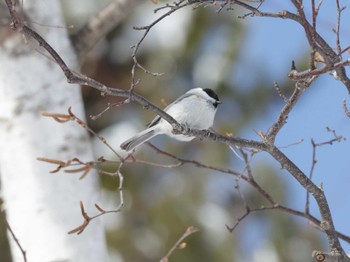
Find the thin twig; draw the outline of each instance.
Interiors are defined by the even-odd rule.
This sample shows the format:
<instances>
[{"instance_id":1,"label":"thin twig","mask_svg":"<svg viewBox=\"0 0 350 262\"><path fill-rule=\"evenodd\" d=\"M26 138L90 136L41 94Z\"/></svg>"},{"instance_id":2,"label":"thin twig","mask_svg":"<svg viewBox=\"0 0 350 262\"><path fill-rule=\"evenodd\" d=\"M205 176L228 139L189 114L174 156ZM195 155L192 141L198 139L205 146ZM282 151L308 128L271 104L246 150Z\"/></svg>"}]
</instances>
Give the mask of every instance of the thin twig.
<instances>
[{"instance_id":1,"label":"thin twig","mask_svg":"<svg viewBox=\"0 0 350 262\"><path fill-rule=\"evenodd\" d=\"M309 179L312 180L313 175L316 163L317 163L316 156L316 145L313 139L311 139L311 143L313 148L312 155L312 162L311 169L309 175ZM309 198L310 194L307 190L306 194L305 211L305 213L309 214L309 210L310 200Z\"/></svg>"},{"instance_id":2,"label":"thin twig","mask_svg":"<svg viewBox=\"0 0 350 262\"><path fill-rule=\"evenodd\" d=\"M183 3L184 1L185 0L180 0L180 1L173 5L166 5L166 7L170 7L170 10L158 18L150 24L146 26L138 27L134 27L135 30L143 30L144 32L142 36L136 44L132 46L133 51L131 56L133 60L133 65L131 71L131 83L129 91L132 94L135 87L139 82L140 81L136 79L135 71L136 73L136 68L140 68L142 71L146 73L154 76L158 76L162 75L162 73L158 73L152 72L150 71L140 64L137 58L137 54L141 45L148 34L152 28L165 18L172 14L180 9L190 5L191 3L187 2Z\"/></svg>"},{"instance_id":3,"label":"thin twig","mask_svg":"<svg viewBox=\"0 0 350 262\"><path fill-rule=\"evenodd\" d=\"M350 112L348 108L347 107L346 101L344 98L343 103L343 105L344 111L347 117L350 118Z\"/></svg>"},{"instance_id":4,"label":"thin twig","mask_svg":"<svg viewBox=\"0 0 350 262\"><path fill-rule=\"evenodd\" d=\"M118 169L114 174L119 177L119 185L118 189L120 198L120 202L118 207L116 209L105 211L107 210L102 209L99 205L95 204L96 209L100 212L99 213L95 215L90 217L87 213L84 208L83 202L81 200L80 204L81 212L84 219L83 223L79 226L68 232L68 234L80 234L84 231L91 221L103 215L112 213L116 213L120 212L124 205L123 190L123 177L120 171L121 165L120 165Z\"/></svg>"},{"instance_id":5,"label":"thin twig","mask_svg":"<svg viewBox=\"0 0 350 262\"><path fill-rule=\"evenodd\" d=\"M285 105L282 109L278 117L269 130L266 136L267 141L269 141L273 144L278 133L286 123L289 114L294 107L301 96L303 90L297 86L296 87L293 93L287 101Z\"/></svg>"},{"instance_id":6,"label":"thin twig","mask_svg":"<svg viewBox=\"0 0 350 262\"><path fill-rule=\"evenodd\" d=\"M24 262L27 262L26 252L22 246L21 245L19 241L14 232L10 226L6 218L5 220L6 226L12 237L16 244L20 250L22 254Z\"/></svg>"},{"instance_id":7,"label":"thin twig","mask_svg":"<svg viewBox=\"0 0 350 262\"><path fill-rule=\"evenodd\" d=\"M254 7L243 2L238 0L232 0L232 4L235 4L240 6L247 10L251 11L251 16L255 16L277 18L289 19L298 23L304 28L306 36L309 42L310 46L313 46L313 43L317 43L314 46L315 50L324 58L326 63L328 67L332 67L335 64L340 62L341 60L339 56L325 40L316 32L312 33L312 26L308 22L305 15L301 2L295 0L291 0L297 8L299 14L295 14L288 11L282 11L278 13L263 12ZM341 66L340 66L335 69L337 75L340 81L345 85L350 93L350 80L347 76L344 66L349 64L347 63ZM317 13L322 3L322 2L321 0L316 8Z\"/></svg>"},{"instance_id":8,"label":"thin twig","mask_svg":"<svg viewBox=\"0 0 350 262\"><path fill-rule=\"evenodd\" d=\"M312 43L311 48L312 51L311 52L310 66L311 70L315 69L316 67L315 59L316 49L316 43L315 38L317 30L316 29L317 24L316 21L318 13L315 6L315 0L312 0L312 22L311 39Z\"/></svg>"},{"instance_id":9,"label":"thin twig","mask_svg":"<svg viewBox=\"0 0 350 262\"><path fill-rule=\"evenodd\" d=\"M299 72L295 71L291 72L288 76L293 80L297 81L298 80L304 80L309 78L312 77L320 76L321 75L329 72L333 70L337 70L346 66L350 64L350 59L345 59L347 60L343 60L336 63L331 66L326 65L320 68L315 69L311 70L307 70Z\"/></svg>"},{"instance_id":10,"label":"thin twig","mask_svg":"<svg viewBox=\"0 0 350 262\"><path fill-rule=\"evenodd\" d=\"M190 164L194 165L201 168L209 169L215 171L232 175L236 177L241 177L243 180L248 181L249 179L248 177L244 176L239 172L235 171L231 169L224 168L207 165L195 160L191 160L178 157L170 153L160 149L152 144L148 142L147 143L157 154L161 154L170 158L178 161L177 165Z\"/></svg>"},{"instance_id":11,"label":"thin twig","mask_svg":"<svg viewBox=\"0 0 350 262\"><path fill-rule=\"evenodd\" d=\"M248 175L247 176L249 180L247 182L259 192L271 205L275 205L276 203L276 202L270 194L260 186L254 178L251 166L251 158L248 158L248 155L241 149L240 151L243 157L243 159L246 165L245 169L246 169Z\"/></svg>"},{"instance_id":12,"label":"thin twig","mask_svg":"<svg viewBox=\"0 0 350 262\"><path fill-rule=\"evenodd\" d=\"M273 206L269 207L261 206L263 207L251 209L250 208L246 208L245 212L237 219L233 226L228 226L227 224L225 225L228 231L232 233L239 225L241 222L251 214L255 212L270 210L275 208Z\"/></svg>"},{"instance_id":13,"label":"thin twig","mask_svg":"<svg viewBox=\"0 0 350 262\"><path fill-rule=\"evenodd\" d=\"M51 117L57 121L61 123L64 123L70 121L74 121L77 123L97 138L111 150L123 163L124 159L106 140L106 139L100 136L94 131L81 119L76 116L73 112L71 107L68 108L68 113L67 115L58 113L49 113L45 112L41 115Z\"/></svg>"},{"instance_id":14,"label":"thin twig","mask_svg":"<svg viewBox=\"0 0 350 262\"><path fill-rule=\"evenodd\" d=\"M90 115L90 118L93 120L97 120L99 118L105 113L109 110L114 107L119 107L123 105L124 103L125 105L125 99L124 101L113 103L108 103L106 108L96 115Z\"/></svg>"},{"instance_id":15,"label":"thin twig","mask_svg":"<svg viewBox=\"0 0 350 262\"><path fill-rule=\"evenodd\" d=\"M283 100L286 104L288 102L288 98L283 94L277 81L274 81L274 86L278 94Z\"/></svg>"},{"instance_id":16,"label":"thin twig","mask_svg":"<svg viewBox=\"0 0 350 262\"><path fill-rule=\"evenodd\" d=\"M341 15L342 13L345 9L345 7L340 7L340 5L339 0L336 0L337 14L337 22L335 31L336 35L336 43L338 55L341 56L342 52L342 50L340 40L340 33Z\"/></svg>"},{"instance_id":17,"label":"thin twig","mask_svg":"<svg viewBox=\"0 0 350 262\"><path fill-rule=\"evenodd\" d=\"M186 238L195 233L199 231L200 230L193 226L189 226L186 230L184 234L178 239L174 245L168 252L160 261L161 262L168 262L171 255L176 249L181 249L186 247L186 243L184 242L183 242Z\"/></svg>"}]
</instances>

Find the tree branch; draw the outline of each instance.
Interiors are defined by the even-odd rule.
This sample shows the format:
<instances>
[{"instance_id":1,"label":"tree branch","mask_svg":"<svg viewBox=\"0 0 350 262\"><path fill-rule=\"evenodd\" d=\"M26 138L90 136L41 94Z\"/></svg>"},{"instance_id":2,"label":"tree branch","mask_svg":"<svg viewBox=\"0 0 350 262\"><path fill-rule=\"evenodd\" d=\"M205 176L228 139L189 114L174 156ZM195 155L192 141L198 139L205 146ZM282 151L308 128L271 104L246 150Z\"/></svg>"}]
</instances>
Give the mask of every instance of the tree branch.
<instances>
[{"instance_id":1,"label":"tree branch","mask_svg":"<svg viewBox=\"0 0 350 262\"><path fill-rule=\"evenodd\" d=\"M321 227L327 235L329 245L334 252L341 253L346 258L346 254L340 244L339 240L336 233L328 203L323 190L315 185L301 170L274 145L270 145L266 151L268 152L281 164L282 168L287 170L310 194L312 194L316 201L319 208L322 219L321 223Z\"/></svg>"},{"instance_id":2,"label":"tree branch","mask_svg":"<svg viewBox=\"0 0 350 262\"><path fill-rule=\"evenodd\" d=\"M181 249L186 247L186 243L185 242L181 242L183 241L189 236L199 231L200 230L193 226L189 226L186 230L184 234L178 239L174 245L168 252L160 261L161 262L168 262L171 255L176 249Z\"/></svg>"},{"instance_id":3,"label":"tree branch","mask_svg":"<svg viewBox=\"0 0 350 262\"><path fill-rule=\"evenodd\" d=\"M289 114L294 107L301 96L302 93L304 89L300 88L296 85L296 88L295 88L293 93L289 99L287 100L285 105L282 109L277 119L269 130L266 136L266 139L271 142L269 143L274 143L276 137L278 133L286 123Z\"/></svg>"},{"instance_id":4,"label":"tree branch","mask_svg":"<svg viewBox=\"0 0 350 262\"><path fill-rule=\"evenodd\" d=\"M19 249L22 254L24 262L27 262L26 252L20 243L14 232L10 226L8 222L5 217L5 220L6 226L11 235ZM1 212L3 212L2 210Z\"/></svg>"},{"instance_id":5,"label":"tree branch","mask_svg":"<svg viewBox=\"0 0 350 262\"><path fill-rule=\"evenodd\" d=\"M299 15L290 12L285 10L278 13L263 12L254 7L240 1L236 0L232 0L232 4L238 5L252 12L251 13L250 16L255 16L276 18L280 18L292 20L298 23L303 27L311 48L316 50L324 58L326 63L328 67L333 67L333 65L340 62L341 58L318 33L314 31L312 27L307 20L303 11L303 7L299 2L295 0L291 0L297 8ZM350 93L350 80L347 76L344 66L335 68L335 70L338 78L345 86Z\"/></svg>"}]
</instances>

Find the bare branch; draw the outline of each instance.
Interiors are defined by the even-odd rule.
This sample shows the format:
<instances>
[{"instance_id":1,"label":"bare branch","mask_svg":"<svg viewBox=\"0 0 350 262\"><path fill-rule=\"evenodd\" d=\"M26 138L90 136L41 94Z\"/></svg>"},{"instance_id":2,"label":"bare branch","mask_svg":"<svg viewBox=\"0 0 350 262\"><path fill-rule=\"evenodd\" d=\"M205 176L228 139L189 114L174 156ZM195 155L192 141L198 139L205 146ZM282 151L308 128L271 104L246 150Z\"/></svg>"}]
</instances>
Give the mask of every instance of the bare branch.
<instances>
[{"instance_id":1,"label":"bare branch","mask_svg":"<svg viewBox=\"0 0 350 262\"><path fill-rule=\"evenodd\" d=\"M276 13L262 12L257 8L237 0L232 0L232 3L240 6L250 11L251 11L251 16L269 17L276 18L280 18L292 20L300 24L304 28L306 36L309 42L310 46L316 50L325 60L328 67L332 68L334 64L339 63L341 60L340 56L336 53L334 51L331 47L318 33L313 30L311 25L307 21L301 2L295 0L291 0L296 7L298 11L299 15L287 11L283 11ZM341 82L345 85L350 93L350 80L347 76L344 66L340 66L335 68L337 76ZM321 5L322 1L321 1L315 9L317 13ZM348 63L344 64L347 65Z\"/></svg>"},{"instance_id":2,"label":"bare branch","mask_svg":"<svg viewBox=\"0 0 350 262\"><path fill-rule=\"evenodd\" d=\"M91 169L96 168L96 163L89 161L91 162L84 162L78 159L79 158L74 158L65 162L60 160L45 158L47 157L37 157L37 161L42 161L48 163L57 165L57 168L49 172L52 173L56 173L60 171L62 169L64 169L68 167L75 167L74 169L68 169L64 170L64 172L69 173L82 173L82 174L79 179L83 179L91 170ZM79 165L83 167L81 167L77 168L74 166Z\"/></svg>"},{"instance_id":3,"label":"bare branch","mask_svg":"<svg viewBox=\"0 0 350 262\"><path fill-rule=\"evenodd\" d=\"M320 251L313 251L312 256L316 261L321 262L331 262L346 261L350 261L347 257L345 257L341 254L333 251L329 253L324 252Z\"/></svg>"},{"instance_id":4,"label":"bare branch","mask_svg":"<svg viewBox=\"0 0 350 262\"><path fill-rule=\"evenodd\" d=\"M147 143L156 153L161 154L170 158L178 161L179 163L175 166L180 166L186 164L191 164L201 168L209 169L215 171L232 175L237 177L241 177L241 178L246 181L250 180L245 176L242 176L242 174L238 172L231 169L223 168L204 164L195 160L191 160L178 157L172 154L162 150L152 144L148 142ZM136 158L135 161L137 161Z\"/></svg>"},{"instance_id":5,"label":"bare branch","mask_svg":"<svg viewBox=\"0 0 350 262\"><path fill-rule=\"evenodd\" d=\"M242 179L256 189L264 199L265 199L272 205L268 207L261 206L263 207L251 208L246 205L246 211L238 220L234 226L230 226L226 225L229 231L233 231L243 219L250 215L250 213L267 210L279 210L286 213L308 219L315 225L317 225L318 230L325 231L321 226L321 222L309 213L307 212L303 212L293 209L287 207L277 203L270 194L263 189L255 180L252 174L250 167L250 161L246 153L242 149L241 152L246 163L246 169L248 173L248 177L243 174L232 171L232 170L209 166L201 163L197 161L182 159L175 156L167 152L161 150L153 145L148 143L150 147L154 149L158 153L180 161L177 165L163 166L161 167L171 168L180 166L185 163L190 163L195 165L199 167L209 169L228 174L235 175L238 179ZM335 231L336 236L350 243L350 237L347 236L337 231ZM136 163L140 160L135 159ZM147 161L146 164L150 164Z\"/></svg>"},{"instance_id":6,"label":"bare branch","mask_svg":"<svg viewBox=\"0 0 350 262\"><path fill-rule=\"evenodd\" d=\"M119 178L119 188L118 188L120 196L120 203L118 207L116 209L107 211L101 208L99 205L95 204L96 209L100 212L99 213L95 215L90 217L85 210L82 200L80 203L81 212L84 219L83 223L79 226L75 228L68 232L68 234L80 234L84 231L91 221L103 215L112 213L116 213L120 212L124 205L123 193L122 189L123 183L123 177L119 171L119 168L117 172L117 174Z\"/></svg>"},{"instance_id":7,"label":"bare branch","mask_svg":"<svg viewBox=\"0 0 350 262\"><path fill-rule=\"evenodd\" d=\"M346 256L344 251L340 243L336 233L328 203L323 190L315 185L303 172L274 145L270 145L267 150L281 165L285 169L289 171L293 176L306 190L312 194L316 201L319 208L323 223L322 229L323 229L327 236L329 245L330 245L331 249L341 253Z\"/></svg>"},{"instance_id":8,"label":"bare branch","mask_svg":"<svg viewBox=\"0 0 350 262\"><path fill-rule=\"evenodd\" d=\"M312 162L311 169L309 175L309 179L312 180L314 169L317 162L316 157L316 145L313 139L311 139L311 143L313 147L312 156ZM309 198L310 194L307 190L306 195L305 212L306 213L308 214L309 212L310 199Z\"/></svg>"},{"instance_id":9,"label":"bare branch","mask_svg":"<svg viewBox=\"0 0 350 262\"><path fill-rule=\"evenodd\" d=\"M340 0L336 0L337 12L337 22L336 29L334 30L336 34L336 43L338 55L341 56L342 52L342 50L340 42L340 31L341 15L342 13L345 9L345 7L341 7L339 1Z\"/></svg>"},{"instance_id":10,"label":"bare branch","mask_svg":"<svg viewBox=\"0 0 350 262\"><path fill-rule=\"evenodd\" d=\"M198 232L200 230L193 226L189 226L186 230L184 234L179 238L175 244L168 252L160 261L161 262L168 262L171 255L176 249L182 249L186 247L186 243L184 242L183 242L186 238L194 233Z\"/></svg>"},{"instance_id":11,"label":"bare branch","mask_svg":"<svg viewBox=\"0 0 350 262\"><path fill-rule=\"evenodd\" d=\"M151 75L156 76L162 75L162 73L155 73L148 70L139 63L137 59L137 54L140 47L146 37L152 28L165 18L167 17L176 11L187 6L191 5L191 3L187 2L184 1L186 0L178 0L180 1L176 2L172 5L167 4L166 7L171 9L150 24L146 26L138 27L134 27L135 30L142 30L145 32L144 33L138 42L133 46L132 47L133 51L132 53L133 65L131 71L131 81L130 92L131 94L134 88L139 82L136 78L135 74L136 68L139 68L144 72Z\"/></svg>"},{"instance_id":12,"label":"bare branch","mask_svg":"<svg viewBox=\"0 0 350 262\"><path fill-rule=\"evenodd\" d=\"M316 157L316 148L322 146L327 145L331 145L335 142L340 142L346 139L341 136L338 136L335 132L335 130L333 130L328 127L327 126L327 131L332 133L334 137L333 139L328 140L324 142L319 143L315 143L313 139L311 139L311 143L313 148L312 155L312 162L311 169L309 175L309 179L312 180L313 175L315 167L317 162ZM306 198L305 213L308 214L309 214L309 192L306 193Z\"/></svg>"},{"instance_id":13,"label":"bare branch","mask_svg":"<svg viewBox=\"0 0 350 262\"><path fill-rule=\"evenodd\" d=\"M274 86L278 94L283 100L285 103L288 103L288 98L283 94L277 81L274 81Z\"/></svg>"},{"instance_id":14,"label":"bare branch","mask_svg":"<svg viewBox=\"0 0 350 262\"><path fill-rule=\"evenodd\" d=\"M343 103L343 105L344 111L347 117L350 118L350 112L348 108L347 107L346 101L344 98Z\"/></svg>"},{"instance_id":15,"label":"bare branch","mask_svg":"<svg viewBox=\"0 0 350 262\"><path fill-rule=\"evenodd\" d=\"M12 237L16 244L20 250L22 254L24 262L27 262L26 252L20 243L14 232L10 226L6 218L5 219L6 226ZM5 211L0 211L3 212Z\"/></svg>"},{"instance_id":16,"label":"bare branch","mask_svg":"<svg viewBox=\"0 0 350 262\"><path fill-rule=\"evenodd\" d=\"M327 73L333 70L337 71L337 70L342 68L350 64L350 59L347 59L336 63L331 66L326 65L324 67L311 70L308 70L300 72L294 71L290 72L288 76L293 80L297 81L298 80L303 80L313 77L319 76L325 73ZM340 81L339 76L337 76L337 77Z\"/></svg>"},{"instance_id":17,"label":"bare branch","mask_svg":"<svg viewBox=\"0 0 350 262\"><path fill-rule=\"evenodd\" d=\"M269 130L266 136L266 140L270 141L273 144L278 133L286 123L289 114L294 107L301 96L303 89L298 87L298 85L297 84L295 89L293 93L289 99L287 101L285 105L282 109L278 117Z\"/></svg>"},{"instance_id":18,"label":"bare branch","mask_svg":"<svg viewBox=\"0 0 350 262\"><path fill-rule=\"evenodd\" d=\"M123 101L114 103L108 103L106 108L96 115L90 115L90 118L93 120L97 120L99 118L110 109L114 107L119 107L123 105L124 105L126 100Z\"/></svg>"}]
</instances>

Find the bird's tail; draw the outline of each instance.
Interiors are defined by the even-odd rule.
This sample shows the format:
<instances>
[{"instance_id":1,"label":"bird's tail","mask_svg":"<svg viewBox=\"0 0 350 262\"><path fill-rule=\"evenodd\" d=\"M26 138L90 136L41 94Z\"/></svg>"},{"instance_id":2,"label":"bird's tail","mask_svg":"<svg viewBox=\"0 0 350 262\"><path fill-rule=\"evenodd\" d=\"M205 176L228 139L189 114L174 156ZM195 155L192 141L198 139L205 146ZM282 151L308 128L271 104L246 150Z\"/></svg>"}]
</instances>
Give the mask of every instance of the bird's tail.
<instances>
[{"instance_id":1,"label":"bird's tail","mask_svg":"<svg viewBox=\"0 0 350 262\"><path fill-rule=\"evenodd\" d=\"M121 149L122 149L128 152L131 151L138 146L144 143L153 137L158 134L153 126L141 132L127 140L120 145Z\"/></svg>"}]
</instances>

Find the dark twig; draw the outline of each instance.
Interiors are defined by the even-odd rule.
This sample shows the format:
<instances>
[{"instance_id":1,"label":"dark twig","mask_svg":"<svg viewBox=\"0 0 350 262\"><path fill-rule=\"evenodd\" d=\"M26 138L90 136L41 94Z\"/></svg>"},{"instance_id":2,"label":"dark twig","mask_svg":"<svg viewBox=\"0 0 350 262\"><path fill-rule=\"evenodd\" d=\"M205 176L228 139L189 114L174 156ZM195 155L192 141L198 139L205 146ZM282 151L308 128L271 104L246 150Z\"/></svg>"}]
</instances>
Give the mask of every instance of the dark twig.
<instances>
[{"instance_id":1,"label":"dark twig","mask_svg":"<svg viewBox=\"0 0 350 262\"><path fill-rule=\"evenodd\" d=\"M90 115L90 118L93 120L97 120L99 118L105 113L109 110L114 107L119 107L126 103L125 102L126 100L123 101L114 103L108 103L106 108L96 115Z\"/></svg>"},{"instance_id":2,"label":"dark twig","mask_svg":"<svg viewBox=\"0 0 350 262\"><path fill-rule=\"evenodd\" d=\"M179 7L177 6L181 4L185 1L187 0L180 0L177 2L173 2L172 4L168 3L165 4L165 5L154 9L154 13L156 13L162 10L167 9L173 9Z\"/></svg>"},{"instance_id":3,"label":"dark twig","mask_svg":"<svg viewBox=\"0 0 350 262\"><path fill-rule=\"evenodd\" d=\"M311 143L313 148L312 155L312 162L311 169L309 175L309 179L312 180L315 167L317 163L316 156L316 151L317 147L323 146L326 145L333 145L334 142L340 142L344 140L345 140L345 138L336 134L335 130L331 129L332 128L326 127L327 131L332 133L334 137L334 138L331 139L323 142L317 143L315 143L313 139L311 139ZM308 214L309 214L309 201L310 203L309 196L310 194L307 190L306 197L305 213Z\"/></svg>"},{"instance_id":4,"label":"dark twig","mask_svg":"<svg viewBox=\"0 0 350 262\"><path fill-rule=\"evenodd\" d=\"M307 38L309 42L310 46L314 46L315 50L323 57L327 65L326 69L327 68L332 68L334 64L340 63L341 59L339 56L332 48L317 32L313 32L312 27L308 22L306 18L305 14L303 10L303 6L300 1L295 0L291 0L296 7L299 14L295 14L288 11L282 11L278 13L263 12L254 7L243 2L238 0L232 0L232 4L235 4L240 6L247 10L251 11L251 16L267 17L288 19L296 22L300 24L304 28ZM348 62L343 65L339 64L339 67L335 67L336 74L340 81L345 85L350 93L350 80L347 76L344 66L349 64ZM317 13L322 2L322 0L316 8Z\"/></svg>"},{"instance_id":5,"label":"dark twig","mask_svg":"<svg viewBox=\"0 0 350 262\"><path fill-rule=\"evenodd\" d=\"M7 220L5 219L6 226L12 237L16 244L20 250L22 254L24 262L27 262L26 252L22 246L21 245L19 241L14 232L10 226Z\"/></svg>"},{"instance_id":6,"label":"dark twig","mask_svg":"<svg viewBox=\"0 0 350 262\"><path fill-rule=\"evenodd\" d=\"M216 171L218 172L230 174L236 176L237 180L239 178L245 181L253 187L260 193L262 197L268 201L272 205L269 207L261 207L254 209L252 209L246 206L246 211L244 215L239 219L238 223L246 217L252 212L275 209L273 210L279 210L283 212L308 219L315 225L317 225L319 230L324 231L321 227L321 222L309 213L303 212L293 209L287 207L277 203L270 194L263 189L255 180L252 174L252 171L250 167L250 161L247 154L241 149L241 153L246 164L246 169L249 176L245 176L244 174L233 171L229 169L225 169L217 167L210 166L193 160L182 159L170 153L164 151L156 147L150 143L148 143L151 148L155 150L159 154L161 154L177 160L180 162L174 165L162 165L162 167L169 168L178 167L185 163L197 165L195 166L199 167L204 168ZM335 234L340 238L349 243L350 243L350 237L343 234L335 230ZM226 226L230 231L233 230L232 227ZM149 162L142 162L144 164L149 164ZM133 161L140 162L139 160L135 159ZM233 226L235 229L238 225Z\"/></svg>"},{"instance_id":7,"label":"dark twig","mask_svg":"<svg viewBox=\"0 0 350 262\"><path fill-rule=\"evenodd\" d=\"M328 127L327 126L327 131L332 133L334 137L334 138L331 139L324 142L318 143L314 143L316 142L312 139L311 138L312 150L312 161L311 168L309 176L310 180L312 180L312 178L317 161L316 158L316 148L321 146L328 145L333 145L334 142L340 142L346 139L341 136L339 136L334 132L336 131L332 129ZM308 214L309 214L310 197L310 193L308 192L306 192L306 196L305 213Z\"/></svg>"},{"instance_id":8,"label":"dark twig","mask_svg":"<svg viewBox=\"0 0 350 262\"><path fill-rule=\"evenodd\" d=\"M252 214L256 212L264 211L275 210L281 211L292 215L308 219L316 228L317 229L323 232L324 232L324 230L321 226L322 222L310 214L293 209L276 203L274 205L266 207L267 206L263 206L256 208L251 208L247 210L247 208L245 211L236 221L233 226L230 226L226 225L226 228L231 232L235 230L240 223L241 222L247 217ZM350 237L343 234L337 231L334 233L340 238L348 243L350 243Z\"/></svg>"},{"instance_id":9,"label":"dark twig","mask_svg":"<svg viewBox=\"0 0 350 262\"><path fill-rule=\"evenodd\" d=\"M207 165L197 161L185 159L180 158L170 153L161 150L150 143L147 144L158 153L178 161L177 163L167 165L163 164L159 164L147 161L140 160L135 158L126 159L124 163L137 163L165 168L174 168L182 166L184 164L192 164L199 167L219 172L236 176L248 183L258 191L264 199L265 199L272 205L265 210L275 209L289 214L309 219L315 227L319 230L324 231L321 227L321 222L309 213L303 212L293 209L287 207L277 203L268 192L265 191L255 180L252 174L252 171L250 167L250 160L247 155L242 149L241 152L242 154L247 166L246 169L248 176L238 172L228 169ZM65 162L49 159L44 158L42 159L38 159L52 164L57 164L62 168L79 165L85 166L87 164L79 160L75 159ZM101 157L98 162L90 162L90 166L96 169L101 173L112 176L116 174L104 171L97 168L98 164L109 163L118 163L114 161L108 161ZM336 232L337 236L350 244L350 237L347 236L337 231ZM84 230L90 220L90 216L88 221L84 223L76 229L75 234L81 229L82 225ZM102 212L105 213L110 213L115 212L114 210L109 212ZM54 171L56 172L61 168L58 168ZM249 216L245 215L244 217Z\"/></svg>"},{"instance_id":10,"label":"dark twig","mask_svg":"<svg viewBox=\"0 0 350 262\"><path fill-rule=\"evenodd\" d=\"M160 149L152 144L148 142L146 143L158 154L160 154L166 156L170 158L178 161L178 164L175 165L178 166L186 164L191 164L201 168L209 169L215 171L232 175L236 177L241 177L243 180L248 181L249 179L248 177L244 176L240 173L231 169L224 168L207 165L195 160L191 160L178 157L172 154ZM136 158L135 161L137 161Z\"/></svg>"},{"instance_id":11,"label":"dark twig","mask_svg":"<svg viewBox=\"0 0 350 262\"><path fill-rule=\"evenodd\" d=\"M291 173L296 180L308 191L312 194L316 201L319 208L323 223L321 223L322 228L327 235L329 246L330 244L331 249L341 253L346 256L337 236L333 222L327 199L322 189L315 185L303 172L274 145L270 145L267 150L282 166L285 169Z\"/></svg>"},{"instance_id":12,"label":"dark twig","mask_svg":"<svg viewBox=\"0 0 350 262\"><path fill-rule=\"evenodd\" d=\"M343 103L343 105L344 111L347 117L350 118L350 112L348 108L347 107L346 101L344 98Z\"/></svg>"},{"instance_id":13,"label":"dark twig","mask_svg":"<svg viewBox=\"0 0 350 262\"><path fill-rule=\"evenodd\" d=\"M316 28L312 28L308 22L305 14L303 5L301 1L295 0L291 0L291 1L294 5L296 8L300 18L299 22L303 27L305 31L309 44L313 49L313 52L315 48L316 50ZM313 14L313 21L314 19L316 24L316 14Z\"/></svg>"},{"instance_id":14,"label":"dark twig","mask_svg":"<svg viewBox=\"0 0 350 262\"><path fill-rule=\"evenodd\" d=\"M276 202L271 195L258 184L254 178L250 163L251 161L251 159L249 159L247 154L241 149L240 151L243 157L243 159L246 165L246 169L248 176L248 180L247 182L259 192L271 205L275 205L276 203ZM246 204L246 209L250 209L249 208Z\"/></svg>"},{"instance_id":15,"label":"dark twig","mask_svg":"<svg viewBox=\"0 0 350 262\"><path fill-rule=\"evenodd\" d=\"M286 123L289 114L294 107L301 96L303 89L302 89L297 86L296 87L293 93L287 101L285 105L282 109L278 117L269 130L266 136L266 140L271 142L269 143L274 143L276 137L278 133Z\"/></svg>"},{"instance_id":16,"label":"dark twig","mask_svg":"<svg viewBox=\"0 0 350 262\"><path fill-rule=\"evenodd\" d=\"M312 162L311 169L309 175L309 179L312 180L314 169L317 162L316 157L316 145L313 139L311 139L311 143L313 148L312 155ZM309 214L309 202L310 204L309 196L310 194L307 190L306 195L305 212L305 213Z\"/></svg>"},{"instance_id":17,"label":"dark twig","mask_svg":"<svg viewBox=\"0 0 350 262\"><path fill-rule=\"evenodd\" d=\"M273 206L269 207L262 206L262 207L252 209L248 208L246 208L245 212L238 218L233 226L228 226L226 223L226 228L232 233L239 225L243 220L251 214L257 212L269 210L274 209L274 207Z\"/></svg>"},{"instance_id":18,"label":"dark twig","mask_svg":"<svg viewBox=\"0 0 350 262\"><path fill-rule=\"evenodd\" d=\"M340 40L340 33L341 15L342 13L345 9L345 7L340 7L340 5L339 0L336 0L337 12L337 22L335 30L334 30L336 34L336 43L338 55L341 56L342 52L342 50Z\"/></svg>"},{"instance_id":19,"label":"dark twig","mask_svg":"<svg viewBox=\"0 0 350 262\"><path fill-rule=\"evenodd\" d=\"M191 3L187 2L183 3L184 1L185 0L180 0L179 2L173 5L166 5L168 6L165 6L170 8L171 9L157 19L147 26L138 27L134 27L135 30L143 30L144 32L142 36L138 42L134 45L132 47L133 51L132 53L133 65L131 71L131 85L129 90L131 94L132 93L134 88L139 82L136 78L135 74L136 68L139 68L144 72L151 75L156 76L162 75L162 73L155 73L148 70L139 63L137 58L137 54L140 47L146 37L152 28L165 18L167 17L176 11L180 9L190 5Z\"/></svg>"},{"instance_id":20,"label":"dark twig","mask_svg":"<svg viewBox=\"0 0 350 262\"><path fill-rule=\"evenodd\" d=\"M318 13L315 6L315 0L312 0L312 25L311 36L312 44L311 48L312 50L311 52L310 67L312 70L316 68L315 58L316 50L316 43L315 38L317 30L316 29L317 24L316 21Z\"/></svg>"}]
</instances>

